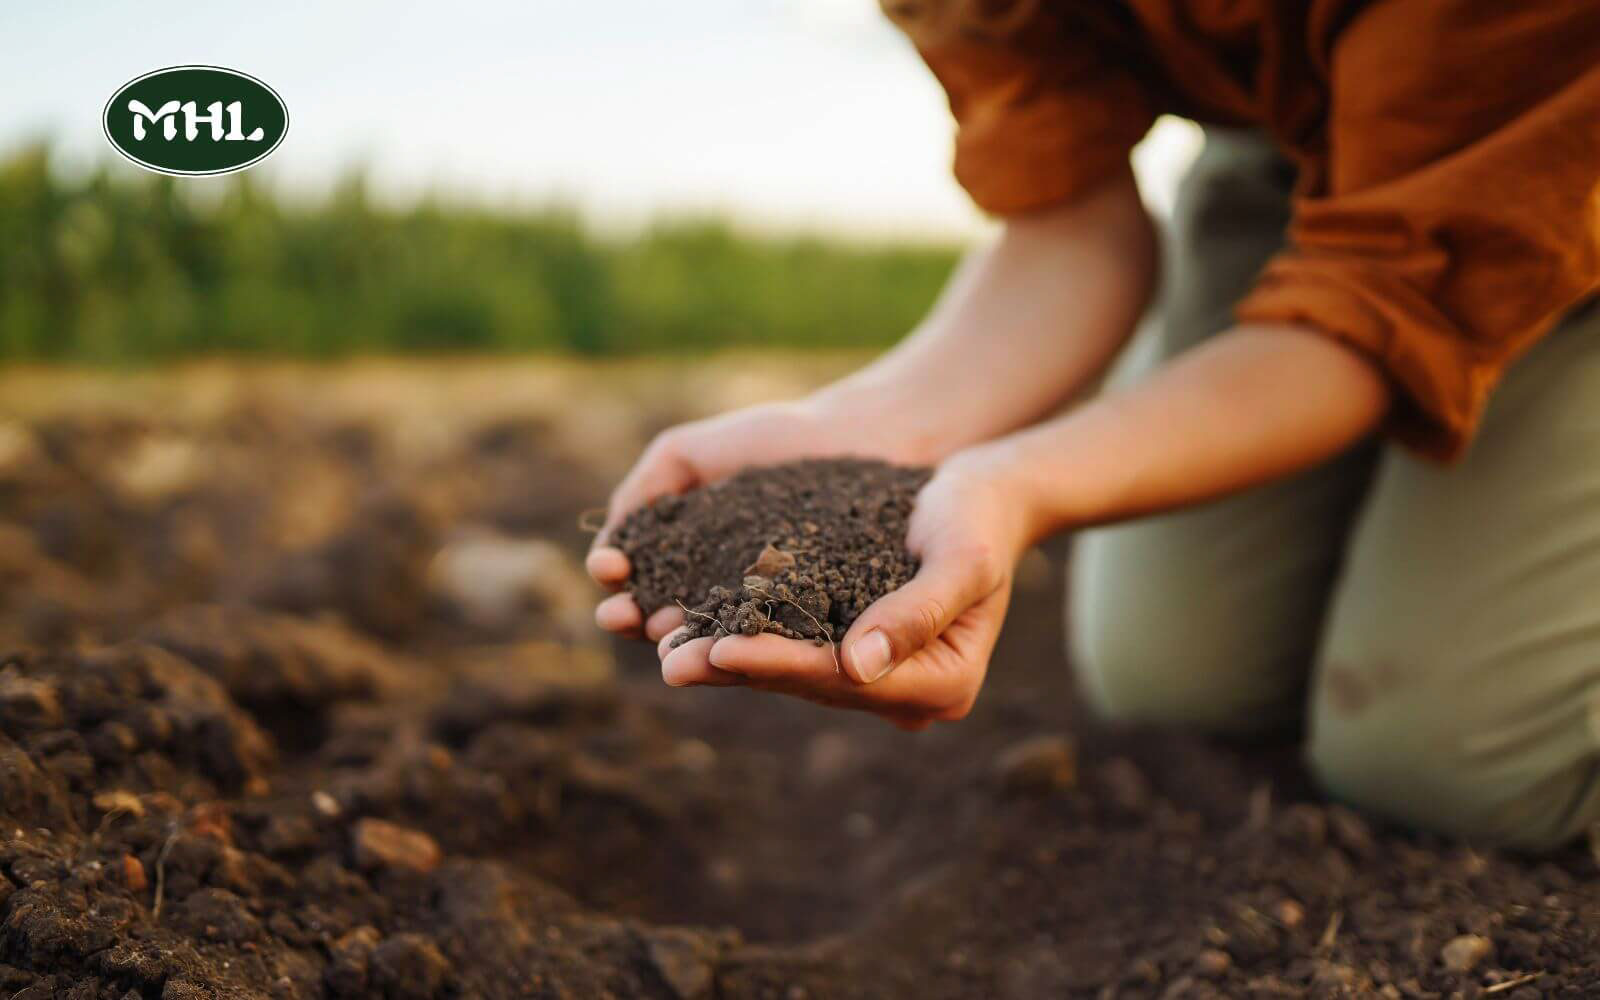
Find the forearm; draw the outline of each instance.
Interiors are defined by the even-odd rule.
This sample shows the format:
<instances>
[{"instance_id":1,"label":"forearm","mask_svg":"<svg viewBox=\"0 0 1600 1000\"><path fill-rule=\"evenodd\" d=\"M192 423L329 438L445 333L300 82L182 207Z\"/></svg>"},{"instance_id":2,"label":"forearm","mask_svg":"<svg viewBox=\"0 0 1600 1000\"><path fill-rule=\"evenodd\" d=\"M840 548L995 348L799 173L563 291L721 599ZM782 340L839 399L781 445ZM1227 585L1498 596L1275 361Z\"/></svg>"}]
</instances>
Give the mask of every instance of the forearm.
<instances>
[{"instance_id":1,"label":"forearm","mask_svg":"<svg viewBox=\"0 0 1600 1000\"><path fill-rule=\"evenodd\" d=\"M1379 425L1389 404L1389 389L1379 369L1364 356L1314 331L1293 327L1241 327L1192 350L1142 382L1098 398L1057 419L978 449L980 460L1024 512L1022 530L1029 542L1066 529L1121 520L1210 500L1310 467L1347 448Z\"/></svg>"},{"instance_id":2,"label":"forearm","mask_svg":"<svg viewBox=\"0 0 1600 1000\"><path fill-rule=\"evenodd\" d=\"M818 393L818 405L899 437L901 460L934 462L959 449L1038 421L1094 379L1126 340L1147 305L1155 283L1157 240L1130 176L1110 183L1088 198L1069 207L1010 220L997 243L967 258L926 320L913 335L873 365Z\"/></svg>"}]
</instances>

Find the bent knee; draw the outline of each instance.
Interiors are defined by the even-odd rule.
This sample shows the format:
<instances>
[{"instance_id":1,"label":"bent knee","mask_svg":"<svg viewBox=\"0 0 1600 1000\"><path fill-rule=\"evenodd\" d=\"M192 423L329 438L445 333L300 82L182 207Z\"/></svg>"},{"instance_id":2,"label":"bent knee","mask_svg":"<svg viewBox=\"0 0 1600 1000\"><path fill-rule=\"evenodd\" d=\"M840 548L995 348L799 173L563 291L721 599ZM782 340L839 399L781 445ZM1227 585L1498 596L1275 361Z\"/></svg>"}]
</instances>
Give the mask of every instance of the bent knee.
<instances>
[{"instance_id":1,"label":"bent knee","mask_svg":"<svg viewBox=\"0 0 1600 1000\"><path fill-rule=\"evenodd\" d=\"M1410 827L1527 851L1548 851L1568 843L1600 819L1600 755L1544 752L1527 744L1508 744L1505 752L1496 752L1492 734L1470 728L1459 718L1441 717L1439 705L1418 706L1414 712L1378 714L1371 718L1339 718L1321 707L1314 713L1307 753L1308 765L1327 794L1340 801Z\"/></svg>"}]
</instances>

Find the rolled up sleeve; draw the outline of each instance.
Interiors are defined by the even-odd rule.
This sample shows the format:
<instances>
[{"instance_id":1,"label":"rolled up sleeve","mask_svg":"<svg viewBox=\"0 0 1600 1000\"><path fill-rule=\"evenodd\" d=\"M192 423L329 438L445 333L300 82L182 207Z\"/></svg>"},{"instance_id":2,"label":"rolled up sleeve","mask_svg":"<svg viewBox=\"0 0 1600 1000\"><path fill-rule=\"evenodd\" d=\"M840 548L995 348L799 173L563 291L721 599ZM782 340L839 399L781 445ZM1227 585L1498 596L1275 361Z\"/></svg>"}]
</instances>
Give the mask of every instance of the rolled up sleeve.
<instances>
[{"instance_id":1,"label":"rolled up sleeve","mask_svg":"<svg viewBox=\"0 0 1600 1000\"><path fill-rule=\"evenodd\" d=\"M982 210L998 215L1009 215L1066 203L1127 168L1130 151L1148 129L1154 118L1142 84L1132 68L1125 43L1105 17L1039 7L1027 23L997 39L955 33L936 41L919 39L918 50L946 92L957 125L954 164L956 178Z\"/></svg>"},{"instance_id":2,"label":"rolled up sleeve","mask_svg":"<svg viewBox=\"0 0 1600 1000\"><path fill-rule=\"evenodd\" d=\"M1388 374L1397 393L1390 431L1397 438L1425 455L1450 460L1467 447L1502 371L1573 307L1600 289L1600 4L1545 2L1506 4L1389 0L1369 7L1341 33L1330 63L1331 104L1322 174L1296 203L1288 248L1271 262L1237 311L1241 321L1302 323L1321 330L1372 356Z\"/></svg>"}]
</instances>

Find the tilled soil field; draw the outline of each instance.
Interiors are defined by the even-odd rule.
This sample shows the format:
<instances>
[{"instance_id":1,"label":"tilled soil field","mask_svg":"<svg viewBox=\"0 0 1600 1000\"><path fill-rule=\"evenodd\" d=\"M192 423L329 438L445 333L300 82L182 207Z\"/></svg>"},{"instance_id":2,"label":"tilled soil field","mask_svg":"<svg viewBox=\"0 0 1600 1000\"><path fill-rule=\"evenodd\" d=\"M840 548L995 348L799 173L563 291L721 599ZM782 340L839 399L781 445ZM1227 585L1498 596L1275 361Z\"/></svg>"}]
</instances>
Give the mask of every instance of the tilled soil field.
<instances>
[{"instance_id":1,"label":"tilled soil field","mask_svg":"<svg viewBox=\"0 0 1600 1000\"><path fill-rule=\"evenodd\" d=\"M1587 847L1531 861L1383 828L1314 795L1290 743L1244 747L1094 725L1075 700L1059 622L1062 551L1028 557L988 686L970 720L911 736L875 721L742 690L666 690L650 647L603 643L588 623L594 595L577 566L586 539L577 525L654 429L683 416L677 398L715 407L801 390L806 378L750 365L698 366L691 372L506 366L195 372L133 377L10 374L0 382L0 998L505 997L1489 997L1600 996L1600 880Z\"/></svg>"}]
</instances>

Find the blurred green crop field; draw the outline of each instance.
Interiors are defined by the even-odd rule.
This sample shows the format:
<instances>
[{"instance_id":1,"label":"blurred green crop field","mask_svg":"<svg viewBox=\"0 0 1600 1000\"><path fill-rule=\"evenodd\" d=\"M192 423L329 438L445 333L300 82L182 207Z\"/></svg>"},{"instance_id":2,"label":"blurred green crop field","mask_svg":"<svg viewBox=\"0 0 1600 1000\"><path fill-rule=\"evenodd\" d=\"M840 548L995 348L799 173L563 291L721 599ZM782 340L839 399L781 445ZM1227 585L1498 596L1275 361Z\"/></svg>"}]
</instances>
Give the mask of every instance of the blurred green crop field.
<instances>
[{"instance_id":1,"label":"blurred green crop field","mask_svg":"<svg viewBox=\"0 0 1600 1000\"><path fill-rule=\"evenodd\" d=\"M286 204L240 174L205 200L191 197L182 179L101 171L71 180L50 169L48 151L41 146L0 155L0 358L113 364L218 355L318 358L411 353L566 353L594 356L671 353L732 347L867 348L889 344L913 326L933 300L958 257L955 246L865 245L814 238L753 237L716 221L664 222L628 238L601 238L574 213L555 208L512 214L426 202L400 211L373 204L359 179L351 180L318 205Z\"/></svg>"}]
</instances>

